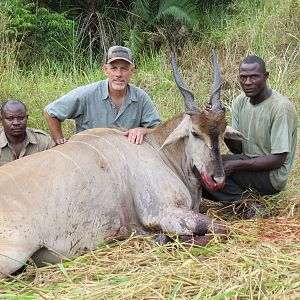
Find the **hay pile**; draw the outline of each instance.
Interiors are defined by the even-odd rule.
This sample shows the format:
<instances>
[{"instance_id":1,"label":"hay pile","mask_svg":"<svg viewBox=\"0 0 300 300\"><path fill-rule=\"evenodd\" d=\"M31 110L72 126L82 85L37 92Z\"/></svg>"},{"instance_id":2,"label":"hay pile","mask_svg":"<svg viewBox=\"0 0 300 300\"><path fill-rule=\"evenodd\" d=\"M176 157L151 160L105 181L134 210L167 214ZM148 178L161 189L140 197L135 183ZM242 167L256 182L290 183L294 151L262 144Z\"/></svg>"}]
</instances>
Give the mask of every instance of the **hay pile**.
<instances>
[{"instance_id":1,"label":"hay pile","mask_svg":"<svg viewBox=\"0 0 300 300\"><path fill-rule=\"evenodd\" d=\"M174 243L161 246L156 243L152 237L132 236L122 241L116 241L108 245L102 245L97 250L80 257L73 261L62 264L37 269L32 266L28 266L25 271L14 278L0 281L0 299L153 299L300 299L300 217L284 218L250 221L237 221L231 226L232 234L228 242L222 244L217 239L205 247Z\"/></svg>"}]
</instances>

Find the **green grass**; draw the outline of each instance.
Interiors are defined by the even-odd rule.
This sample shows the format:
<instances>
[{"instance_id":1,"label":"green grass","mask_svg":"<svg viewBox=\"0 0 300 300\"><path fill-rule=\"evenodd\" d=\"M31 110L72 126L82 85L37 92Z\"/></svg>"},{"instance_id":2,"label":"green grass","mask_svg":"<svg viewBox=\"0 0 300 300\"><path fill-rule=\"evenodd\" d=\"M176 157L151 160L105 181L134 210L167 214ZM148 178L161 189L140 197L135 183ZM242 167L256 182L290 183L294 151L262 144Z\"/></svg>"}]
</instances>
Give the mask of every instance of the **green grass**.
<instances>
[{"instance_id":1,"label":"green grass","mask_svg":"<svg viewBox=\"0 0 300 300\"><path fill-rule=\"evenodd\" d=\"M300 218L299 175L300 162L298 150L297 158L286 189L278 195L268 198L268 208L276 218L268 220L243 221L233 215L231 211L210 203L202 210L214 217L220 217L228 221L232 229L232 236L226 244L215 241L206 247L187 247L181 244L159 246L149 237L132 237L124 241L118 241L110 245L101 244L100 248L71 262L39 269L28 267L25 273L10 279L0 281L0 299L300 299L300 293ZM207 12L212 21L201 35L203 41L196 43L187 43L176 55L178 65L186 84L195 95L195 100L200 106L208 100L212 86L211 49L214 48L218 56L223 82L222 97L229 121L231 102L241 92L237 79L239 62L247 55L255 53L265 59L270 74L269 85L290 98L299 113L300 107L300 4L299 0L273 0L259 1L242 0L233 2L227 10L222 12ZM0 47L0 100L17 97L28 105L31 126L48 130L42 115L45 105L78 86L105 78L101 66L95 62L79 69L59 65L46 60L44 65L25 70L18 67L15 61L18 53L17 45L4 43L3 38ZM167 119L183 109L182 98L174 82L169 61L170 49L166 48L141 60L132 81L146 90L151 96L163 119ZM69 137L74 133L73 122L67 122L63 128ZM0 21L0 38L3 33L3 25Z\"/></svg>"}]
</instances>

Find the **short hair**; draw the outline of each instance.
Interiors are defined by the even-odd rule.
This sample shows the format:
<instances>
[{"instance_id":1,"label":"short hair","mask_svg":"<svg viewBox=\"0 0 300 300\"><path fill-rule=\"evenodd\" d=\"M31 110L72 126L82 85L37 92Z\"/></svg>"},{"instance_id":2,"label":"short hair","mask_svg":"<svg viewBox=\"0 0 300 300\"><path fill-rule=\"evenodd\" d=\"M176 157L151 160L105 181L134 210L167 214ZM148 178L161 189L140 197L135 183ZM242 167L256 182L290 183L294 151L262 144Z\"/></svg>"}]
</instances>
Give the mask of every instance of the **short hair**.
<instances>
[{"instance_id":1,"label":"short hair","mask_svg":"<svg viewBox=\"0 0 300 300\"><path fill-rule=\"evenodd\" d=\"M249 64L258 63L260 67L262 72L265 73L266 73L266 68L265 61L261 58L255 55L249 55L251 56L248 56L241 62L240 67L243 64Z\"/></svg>"},{"instance_id":2,"label":"short hair","mask_svg":"<svg viewBox=\"0 0 300 300\"><path fill-rule=\"evenodd\" d=\"M0 111L2 117L3 115L3 114L7 105L12 104L18 104L23 106L26 113L27 111L27 109L24 103L18 100L14 99L11 99L4 101L1 106Z\"/></svg>"}]
</instances>

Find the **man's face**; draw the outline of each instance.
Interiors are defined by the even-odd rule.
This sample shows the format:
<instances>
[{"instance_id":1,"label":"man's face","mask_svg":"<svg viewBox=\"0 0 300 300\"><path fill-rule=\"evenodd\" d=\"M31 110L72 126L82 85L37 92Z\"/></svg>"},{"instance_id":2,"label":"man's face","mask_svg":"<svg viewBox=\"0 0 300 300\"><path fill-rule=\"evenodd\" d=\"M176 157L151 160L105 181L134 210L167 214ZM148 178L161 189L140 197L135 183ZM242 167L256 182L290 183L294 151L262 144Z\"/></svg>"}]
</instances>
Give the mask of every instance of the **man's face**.
<instances>
[{"instance_id":1,"label":"man's face","mask_svg":"<svg viewBox=\"0 0 300 300\"><path fill-rule=\"evenodd\" d=\"M241 64L240 68L239 77L239 81L242 88L246 95L247 96L254 99L257 97L265 90L266 86L266 81L268 77L268 73L263 72L259 64L258 63L255 63L251 64Z\"/></svg>"},{"instance_id":2,"label":"man's face","mask_svg":"<svg viewBox=\"0 0 300 300\"><path fill-rule=\"evenodd\" d=\"M114 61L109 64L105 64L104 67L104 71L107 76L109 80L109 87L115 90L122 90L126 89L127 85L129 82L134 71L134 66L131 64L123 60L118 60Z\"/></svg>"},{"instance_id":3,"label":"man's face","mask_svg":"<svg viewBox=\"0 0 300 300\"><path fill-rule=\"evenodd\" d=\"M21 104L7 104L4 109L3 115L0 118L4 130L7 136L16 136L14 137L20 136L24 134L26 130L28 117L24 108Z\"/></svg>"}]
</instances>

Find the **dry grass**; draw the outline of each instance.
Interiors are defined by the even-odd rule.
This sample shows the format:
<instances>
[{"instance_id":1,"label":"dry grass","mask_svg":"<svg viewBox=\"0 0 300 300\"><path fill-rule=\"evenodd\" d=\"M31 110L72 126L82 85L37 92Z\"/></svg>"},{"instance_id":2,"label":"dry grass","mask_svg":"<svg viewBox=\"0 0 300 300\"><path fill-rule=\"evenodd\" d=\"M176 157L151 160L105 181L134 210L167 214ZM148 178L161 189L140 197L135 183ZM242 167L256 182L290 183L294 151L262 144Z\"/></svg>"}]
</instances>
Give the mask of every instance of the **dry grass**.
<instances>
[{"instance_id":1,"label":"dry grass","mask_svg":"<svg viewBox=\"0 0 300 300\"><path fill-rule=\"evenodd\" d=\"M74 261L38 269L29 266L23 274L2 284L2 296L15 295L17 299L173 299L299 299L300 293L300 217L293 218L278 218L246 222L238 221L231 223L232 234L228 242L222 243L216 240L206 247L193 246L177 243L161 246L155 243L153 237L132 236L124 241L116 241L108 245L103 245L98 250L90 252Z\"/></svg>"}]
</instances>

